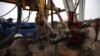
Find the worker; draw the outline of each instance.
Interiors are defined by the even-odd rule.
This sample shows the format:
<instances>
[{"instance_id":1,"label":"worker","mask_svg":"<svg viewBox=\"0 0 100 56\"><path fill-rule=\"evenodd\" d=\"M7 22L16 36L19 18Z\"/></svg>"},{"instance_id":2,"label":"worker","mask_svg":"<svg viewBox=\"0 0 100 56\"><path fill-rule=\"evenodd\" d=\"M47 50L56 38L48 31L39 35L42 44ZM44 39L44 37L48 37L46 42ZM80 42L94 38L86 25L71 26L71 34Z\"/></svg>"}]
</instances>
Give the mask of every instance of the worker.
<instances>
[{"instance_id":1,"label":"worker","mask_svg":"<svg viewBox=\"0 0 100 56\"><path fill-rule=\"evenodd\" d=\"M15 34L13 43L8 47L8 51L10 52L11 56L32 56L32 53L29 49L26 43L23 39L23 37L22 39L23 35L19 33Z\"/></svg>"},{"instance_id":2,"label":"worker","mask_svg":"<svg viewBox=\"0 0 100 56\"><path fill-rule=\"evenodd\" d=\"M92 24L88 23L83 23L82 27L81 27L83 32L84 30L87 34L87 36L83 44L83 49L86 50L91 50L91 55L93 53L94 47L94 43L96 35L95 31Z\"/></svg>"},{"instance_id":3,"label":"worker","mask_svg":"<svg viewBox=\"0 0 100 56\"><path fill-rule=\"evenodd\" d=\"M47 27L43 19L40 18L42 18L38 12L36 15L35 22L36 22L39 33L39 34L43 35L47 33Z\"/></svg>"},{"instance_id":4,"label":"worker","mask_svg":"<svg viewBox=\"0 0 100 56\"><path fill-rule=\"evenodd\" d=\"M37 25L38 32L36 38L43 38L43 35L44 37L47 33L47 27L43 20L40 18L42 18L40 14L37 12L36 16L35 21ZM41 40L39 43L39 50L44 50L45 48L44 49L45 44L44 46L44 40Z\"/></svg>"}]
</instances>

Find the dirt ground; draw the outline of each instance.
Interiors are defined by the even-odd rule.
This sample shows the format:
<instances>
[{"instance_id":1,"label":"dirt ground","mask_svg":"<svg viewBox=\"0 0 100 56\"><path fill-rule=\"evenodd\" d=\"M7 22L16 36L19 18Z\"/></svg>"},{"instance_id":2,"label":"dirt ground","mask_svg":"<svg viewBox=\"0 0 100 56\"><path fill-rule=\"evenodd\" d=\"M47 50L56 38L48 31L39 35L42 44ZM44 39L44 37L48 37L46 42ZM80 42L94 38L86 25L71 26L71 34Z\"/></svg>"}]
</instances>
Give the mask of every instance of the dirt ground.
<instances>
[{"instance_id":1,"label":"dirt ground","mask_svg":"<svg viewBox=\"0 0 100 56\"><path fill-rule=\"evenodd\" d=\"M50 44L45 43L46 45L44 50L39 50L38 48L39 46L37 42L36 44L32 45L34 44L30 44L29 47L32 52L33 52L33 56L55 56L55 46ZM59 54L57 56L71 56L76 56L78 52L77 50L72 50L68 48L66 48L66 47L63 43L59 43L58 46L58 48L56 52Z\"/></svg>"},{"instance_id":2,"label":"dirt ground","mask_svg":"<svg viewBox=\"0 0 100 56\"><path fill-rule=\"evenodd\" d=\"M45 50L41 51L38 49L39 46L37 42L36 44L32 45L34 44L30 44L29 47L33 53L33 56L52 56L54 53L54 46L49 44L49 46L46 42L46 46L47 46ZM72 50L68 48L66 48L63 44L59 44L58 50L57 51L60 55L61 56L77 56L78 51L76 50ZM95 48L94 55L96 56L100 56L100 44L99 46L100 42L100 41L96 41L95 44ZM58 54L57 56L59 56Z\"/></svg>"},{"instance_id":3,"label":"dirt ground","mask_svg":"<svg viewBox=\"0 0 100 56\"><path fill-rule=\"evenodd\" d=\"M54 45L49 44L49 46L47 42L45 42L45 45L46 49L44 50L39 50L39 43L31 44L29 46L30 50L33 52L33 56L55 56L55 53L54 55L55 51L54 48L55 50ZM67 47L62 44L59 44L58 51L56 51L60 54L56 56L77 56L78 51L76 50L72 50L68 48L65 48ZM95 43L95 47L94 54L96 56L100 56L100 41L96 41ZM2 56L4 55L1 55L3 53L1 52L0 52L0 56ZM41 44L41 43L40 42L40 44Z\"/></svg>"},{"instance_id":4,"label":"dirt ground","mask_svg":"<svg viewBox=\"0 0 100 56\"><path fill-rule=\"evenodd\" d=\"M100 41L97 41L95 44L95 52L94 50L95 56L100 56Z\"/></svg>"}]
</instances>

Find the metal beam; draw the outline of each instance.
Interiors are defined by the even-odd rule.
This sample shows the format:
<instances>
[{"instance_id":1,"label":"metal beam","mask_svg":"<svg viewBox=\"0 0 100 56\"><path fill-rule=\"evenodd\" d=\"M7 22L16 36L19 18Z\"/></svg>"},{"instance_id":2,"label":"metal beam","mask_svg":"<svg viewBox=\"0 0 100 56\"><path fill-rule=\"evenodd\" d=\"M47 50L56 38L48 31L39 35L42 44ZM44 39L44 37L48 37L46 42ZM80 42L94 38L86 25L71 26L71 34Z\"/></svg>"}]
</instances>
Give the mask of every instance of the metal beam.
<instances>
[{"instance_id":1,"label":"metal beam","mask_svg":"<svg viewBox=\"0 0 100 56\"><path fill-rule=\"evenodd\" d=\"M85 0L80 0L79 3L79 21L83 22L84 20L84 16L85 12L84 14L85 10Z\"/></svg>"}]
</instances>

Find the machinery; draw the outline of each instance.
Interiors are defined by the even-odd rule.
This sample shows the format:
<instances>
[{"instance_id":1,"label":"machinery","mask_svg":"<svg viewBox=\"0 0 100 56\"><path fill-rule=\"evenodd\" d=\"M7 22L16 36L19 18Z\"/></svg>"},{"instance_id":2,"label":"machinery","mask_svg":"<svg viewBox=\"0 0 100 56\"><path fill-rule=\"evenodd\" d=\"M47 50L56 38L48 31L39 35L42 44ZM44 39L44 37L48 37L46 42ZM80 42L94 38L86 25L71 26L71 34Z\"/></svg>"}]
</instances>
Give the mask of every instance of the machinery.
<instances>
[{"instance_id":1,"label":"machinery","mask_svg":"<svg viewBox=\"0 0 100 56\"><path fill-rule=\"evenodd\" d=\"M76 9L77 9L79 2L80 4L80 9L82 6L83 9L81 9L79 10L83 12L81 13L80 12L80 17L85 14L83 13L84 10L84 6L83 6L85 1L81 0L83 1L78 0L78 3L76 0L76 5L75 3L74 5L72 0L67 0L69 1L65 0L63 1L64 3L65 9L63 9L57 8L55 4L54 4L52 0L48 0L48 3L46 2L47 0L29 0L31 1L23 0L0 0L0 1L5 2L16 4L16 5L18 8L18 16L16 24L14 31L13 30L9 38L13 38L13 36L14 36L17 31L18 33L18 28L21 26L19 26L21 22L22 9L20 8L23 8L23 10L29 10L29 15L30 13L30 11L37 11L42 18L39 18L43 20L52 33L56 33L51 26L52 25L53 25L53 14L57 14L63 26L65 26L65 28L68 32L68 27L70 24L71 26L74 22L74 19L77 19L76 13ZM68 22L72 21L73 22L69 23L67 27L67 24L65 24L62 18L59 13L60 12L65 11L66 10L67 13L68 11L68 18L69 16ZM50 15L50 14L46 14L50 9L51 11L51 16L52 23L50 26L48 23L46 19L48 18L46 16ZM29 9L26 8L26 6L29 6ZM85 19L83 18L84 16L80 19ZM25 25L27 25L26 23ZM54 11L56 12L53 12Z\"/></svg>"},{"instance_id":2,"label":"machinery","mask_svg":"<svg viewBox=\"0 0 100 56\"><path fill-rule=\"evenodd\" d=\"M18 17L17 17L17 22L16 23L14 23L11 21L8 20L8 22L5 22L3 19L1 24L0 24L0 30L4 30L0 32L3 32L4 34L7 34L4 37L8 37L5 39L1 41L0 41L0 49L4 48L10 45L13 41L14 40L13 36L17 33L19 32L20 33L23 34L26 39L27 37L35 37L35 36L37 32L40 32L43 33L42 31L45 31L46 29L49 29L48 33L50 32L52 36L49 37L54 37L54 38L49 38L47 37L47 40L52 42L51 43L53 43L55 45L55 56L56 56L57 53L56 52L57 52L57 47L58 45L57 44L58 44L58 42L60 42L66 39L66 37L65 36L67 36L67 34L71 29L77 29L77 28L80 28L81 25L83 23L84 20L84 8L85 8L85 0L63 0L64 6L65 6L65 9L61 9L61 8L56 7L56 5L53 3L53 0L48 0L48 1L47 0L0 0L1 1L3 2L13 3L13 4L16 4L17 7L17 10L18 10ZM38 13L36 14L36 18L35 18L36 19L36 23L27 23L27 22L23 22L21 21L21 16L22 16L22 10L28 10L29 12L28 20L30 18L30 14L32 13L30 11L36 11ZM64 35L59 37L65 37L65 38L61 38L61 39L56 39L56 37L60 36L57 33L59 33L54 29L55 27L53 27L54 23L53 19L54 19L53 16L55 13L58 16L61 23L62 24L63 32L64 32ZM60 14L59 14L60 12L66 11L67 14L66 16L68 15L68 23L66 23L63 20ZM36 41L44 40L44 37L45 35L42 34L38 35L40 36L40 39L39 40L35 40ZM48 23L47 19L48 20L48 16L51 15L51 20L52 22L51 22L51 26L50 23ZM77 8L79 7L79 13L76 13ZM29 6L29 9L26 8L26 6ZM38 31L37 27L40 29L40 31ZM76 15L79 14L79 17ZM72 2L75 1L75 3ZM51 13L49 13L49 10ZM21 9L22 7L23 9ZM42 35L42 37L40 35ZM51 39L53 39L53 41ZM41 26L41 25L43 25ZM48 27L46 28L46 27ZM64 35L66 35L64 36ZM40 28L39 28L40 27ZM42 44L43 44L43 43Z\"/></svg>"},{"instance_id":3,"label":"machinery","mask_svg":"<svg viewBox=\"0 0 100 56\"><path fill-rule=\"evenodd\" d=\"M36 30L37 27L35 23L29 22L31 23L27 22L29 23L22 22L20 25L20 27L17 33L19 33L23 34L25 38L28 38L33 36L34 37L35 32L36 34L37 28ZM2 31L2 33L6 39L9 35L10 36L11 33L15 27L15 24L17 24L11 21L14 20L10 18L5 21L7 22L4 21L0 23L1 27L0 25L0 32L1 30L0 34Z\"/></svg>"}]
</instances>

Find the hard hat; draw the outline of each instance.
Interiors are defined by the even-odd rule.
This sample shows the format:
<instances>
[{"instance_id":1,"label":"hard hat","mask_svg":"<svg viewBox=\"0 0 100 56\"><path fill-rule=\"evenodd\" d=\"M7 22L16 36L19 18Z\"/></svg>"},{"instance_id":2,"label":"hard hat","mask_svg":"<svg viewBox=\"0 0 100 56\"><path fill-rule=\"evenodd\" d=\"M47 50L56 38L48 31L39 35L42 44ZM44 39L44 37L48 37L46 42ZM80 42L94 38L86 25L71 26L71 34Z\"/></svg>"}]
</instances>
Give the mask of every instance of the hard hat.
<instances>
[{"instance_id":1,"label":"hard hat","mask_svg":"<svg viewBox=\"0 0 100 56\"><path fill-rule=\"evenodd\" d=\"M18 33L16 34L15 34L14 38L21 37L23 37L23 35L19 33Z\"/></svg>"},{"instance_id":2,"label":"hard hat","mask_svg":"<svg viewBox=\"0 0 100 56\"><path fill-rule=\"evenodd\" d=\"M81 27L82 28L90 27L90 24L88 22L84 22Z\"/></svg>"},{"instance_id":3,"label":"hard hat","mask_svg":"<svg viewBox=\"0 0 100 56\"><path fill-rule=\"evenodd\" d=\"M38 22L43 21L41 18L40 14L38 12L36 15L35 22Z\"/></svg>"},{"instance_id":4,"label":"hard hat","mask_svg":"<svg viewBox=\"0 0 100 56\"><path fill-rule=\"evenodd\" d=\"M36 24L42 26L44 25L44 22L41 18L40 14L38 12L35 19Z\"/></svg>"}]
</instances>

